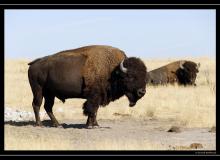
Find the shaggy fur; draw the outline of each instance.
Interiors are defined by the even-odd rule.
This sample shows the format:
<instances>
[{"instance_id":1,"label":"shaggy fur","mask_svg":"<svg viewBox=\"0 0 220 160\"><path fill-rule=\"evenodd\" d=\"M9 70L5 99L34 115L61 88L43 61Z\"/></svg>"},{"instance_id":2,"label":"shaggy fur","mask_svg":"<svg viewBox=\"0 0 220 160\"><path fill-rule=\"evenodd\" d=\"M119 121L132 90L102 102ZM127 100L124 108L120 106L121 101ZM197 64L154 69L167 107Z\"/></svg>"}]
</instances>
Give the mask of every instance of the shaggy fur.
<instances>
[{"instance_id":1,"label":"shaggy fur","mask_svg":"<svg viewBox=\"0 0 220 160\"><path fill-rule=\"evenodd\" d=\"M143 61L142 61L138 58L133 57L125 59L124 64L124 68L125 66L128 70L128 72L127 73L123 73L120 69L120 66L117 66L113 71L111 74L111 78L107 81L109 81L108 85L106 89L107 89L105 93L107 93L104 105L108 104L111 101L113 101L119 98L124 95L126 91L135 92L136 92L136 89L140 88L144 88L145 90L147 80L148 78L147 73L147 69ZM138 101L136 100L139 99L136 94L136 93L133 94L136 96L134 101Z\"/></svg>"},{"instance_id":2,"label":"shaggy fur","mask_svg":"<svg viewBox=\"0 0 220 160\"><path fill-rule=\"evenodd\" d=\"M83 105L83 111L84 115L88 115L87 126L97 126L96 116L98 107L107 105L108 103L117 99L124 95L128 97L130 103L129 106L134 106L136 103L145 93L147 78L147 69L142 61L138 58L127 58L124 52L116 48L108 46L95 45L93 46L88 46L72 50L63 51L50 56L40 58L29 63L30 66L28 72L29 80L32 90L34 96L33 101L33 107L37 124L40 124L39 111L43 96L45 99L45 109L55 125L58 126L58 122L52 112L52 108L54 103L54 98L56 97L60 99L64 102L66 98L83 98L88 100ZM120 63L124 60L123 66L128 70L125 74L120 68Z\"/></svg>"},{"instance_id":3,"label":"shaggy fur","mask_svg":"<svg viewBox=\"0 0 220 160\"><path fill-rule=\"evenodd\" d=\"M50 63L55 60L59 58L67 56L70 57L84 56L86 59L85 63L83 67L82 72L81 70L84 80L84 85L85 87L83 92L85 97L95 94L90 91L99 92L103 92L103 98L102 103L100 102L103 106L107 104L106 99L105 91L107 87L107 83L106 83L110 77L112 72L115 68L115 67L119 65L122 60L126 58L126 57L125 53L117 48L116 48L109 46L97 45L93 45L91 46L87 46L75 49L63 51L50 56L42 57L44 58L39 58L29 63L30 66L34 63L39 62L43 65L47 63Z\"/></svg>"},{"instance_id":4,"label":"shaggy fur","mask_svg":"<svg viewBox=\"0 0 220 160\"><path fill-rule=\"evenodd\" d=\"M83 55L86 57L86 61L82 71L82 74L84 78L85 87L83 92L85 97L92 96L96 94L93 92L99 93L102 95L102 99L98 99L94 97L95 101L98 101L100 105L106 106L109 102L109 101L107 97L108 96L106 90L109 86L110 85L106 82L110 79L112 71L119 65L122 60L126 58L126 57L125 53L117 48L112 47L110 46L95 45L91 46L88 46L72 50L69 50L61 52L56 54L56 56L75 56L79 54Z\"/></svg>"},{"instance_id":5,"label":"shaggy fur","mask_svg":"<svg viewBox=\"0 0 220 160\"><path fill-rule=\"evenodd\" d=\"M196 76L196 75L198 72L197 68L197 64L191 61L181 60L179 61L173 62L164 66L161 67L148 72L148 76L150 77L148 83L156 85L159 84L165 84L169 83L172 84L176 83L185 85L189 84L192 85L191 81L195 82ZM180 67L181 63L184 67L184 69L181 69Z\"/></svg>"},{"instance_id":6,"label":"shaggy fur","mask_svg":"<svg viewBox=\"0 0 220 160\"><path fill-rule=\"evenodd\" d=\"M199 73L198 66L197 64L193 62L188 61L183 64L184 68L184 69L179 68L176 72L176 75L180 84L187 85L196 85L195 82L198 71Z\"/></svg>"}]
</instances>

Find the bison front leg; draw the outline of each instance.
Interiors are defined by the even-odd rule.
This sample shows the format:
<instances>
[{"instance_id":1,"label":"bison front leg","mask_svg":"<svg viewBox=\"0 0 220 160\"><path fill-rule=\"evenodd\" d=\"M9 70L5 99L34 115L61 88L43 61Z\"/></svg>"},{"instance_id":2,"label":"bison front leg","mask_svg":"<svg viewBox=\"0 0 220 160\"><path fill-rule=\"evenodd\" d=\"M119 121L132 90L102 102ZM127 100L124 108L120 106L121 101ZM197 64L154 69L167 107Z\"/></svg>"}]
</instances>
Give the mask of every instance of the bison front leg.
<instances>
[{"instance_id":1,"label":"bison front leg","mask_svg":"<svg viewBox=\"0 0 220 160\"><path fill-rule=\"evenodd\" d=\"M83 108L84 112L83 111L84 115L87 115L88 117L86 124L87 129L88 128L92 128L99 127L99 126L96 119L97 115L98 108L99 108L98 104L95 104L88 101L87 100L84 104Z\"/></svg>"},{"instance_id":2,"label":"bison front leg","mask_svg":"<svg viewBox=\"0 0 220 160\"><path fill-rule=\"evenodd\" d=\"M87 128L95 128L99 127L99 126L96 119L97 113L97 112L93 113L92 113L88 115L88 117L86 125Z\"/></svg>"}]
</instances>

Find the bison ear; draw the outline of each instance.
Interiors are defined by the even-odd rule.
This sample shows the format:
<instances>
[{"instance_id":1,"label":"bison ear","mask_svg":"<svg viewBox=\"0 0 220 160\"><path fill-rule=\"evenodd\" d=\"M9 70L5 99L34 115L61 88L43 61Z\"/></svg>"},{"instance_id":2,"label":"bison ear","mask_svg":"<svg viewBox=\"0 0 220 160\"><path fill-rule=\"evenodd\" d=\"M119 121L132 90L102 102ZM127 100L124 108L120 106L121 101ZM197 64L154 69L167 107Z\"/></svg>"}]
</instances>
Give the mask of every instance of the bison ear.
<instances>
[{"instance_id":1,"label":"bison ear","mask_svg":"<svg viewBox=\"0 0 220 160\"><path fill-rule=\"evenodd\" d=\"M183 69L184 69L184 65L183 67L184 61L181 61L180 64L180 68Z\"/></svg>"}]
</instances>

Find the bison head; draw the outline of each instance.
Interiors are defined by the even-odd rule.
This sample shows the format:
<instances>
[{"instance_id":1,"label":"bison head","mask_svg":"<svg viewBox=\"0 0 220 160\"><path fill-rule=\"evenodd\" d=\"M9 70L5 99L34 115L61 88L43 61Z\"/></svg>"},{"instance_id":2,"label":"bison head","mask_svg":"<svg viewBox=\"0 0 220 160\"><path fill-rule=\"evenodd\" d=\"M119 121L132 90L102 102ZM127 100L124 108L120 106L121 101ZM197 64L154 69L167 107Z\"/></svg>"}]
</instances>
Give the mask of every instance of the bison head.
<instances>
[{"instance_id":1,"label":"bison head","mask_svg":"<svg viewBox=\"0 0 220 160\"><path fill-rule=\"evenodd\" d=\"M127 58L123 60L120 64L119 70L120 78L120 86L123 90L123 92L127 97L130 103L129 104L130 107L134 106L138 100L144 96L146 91L146 84L148 80L147 70L145 65L139 58L131 57L132 58Z\"/></svg>"},{"instance_id":2,"label":"bison head","mask_svg":"<svg viewBox=\"0 0 220 160\"><path fill-rule=\"evenodd\" d=\"M177 71L176 73L180 83L185 85L189 84L190 85L196 85L195 82L197 74L199 71L200 63L197 64L193 62L187 61L186 62L182 62L180 63L180 67Z\"/></svg>"}]
</instances>

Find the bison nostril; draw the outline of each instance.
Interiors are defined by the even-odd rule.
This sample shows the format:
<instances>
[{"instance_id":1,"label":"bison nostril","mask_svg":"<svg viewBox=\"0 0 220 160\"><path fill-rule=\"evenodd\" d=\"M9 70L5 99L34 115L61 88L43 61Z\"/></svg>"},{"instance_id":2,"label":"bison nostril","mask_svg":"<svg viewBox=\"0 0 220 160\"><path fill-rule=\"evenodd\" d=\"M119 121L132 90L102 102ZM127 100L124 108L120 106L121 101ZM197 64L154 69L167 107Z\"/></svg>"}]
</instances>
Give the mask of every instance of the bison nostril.
<instances>
[{"instance_id":1,"label":"bison nostril","mask_svg":"<svg viewBox=\"0 0 220 160\"><path fill-rule=\"evenodd\" d=\"M137 95L140 97L143 96L146 92L146 90L144 89L140 89L137 91Z\"/></svg>"}]
</instances>

